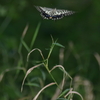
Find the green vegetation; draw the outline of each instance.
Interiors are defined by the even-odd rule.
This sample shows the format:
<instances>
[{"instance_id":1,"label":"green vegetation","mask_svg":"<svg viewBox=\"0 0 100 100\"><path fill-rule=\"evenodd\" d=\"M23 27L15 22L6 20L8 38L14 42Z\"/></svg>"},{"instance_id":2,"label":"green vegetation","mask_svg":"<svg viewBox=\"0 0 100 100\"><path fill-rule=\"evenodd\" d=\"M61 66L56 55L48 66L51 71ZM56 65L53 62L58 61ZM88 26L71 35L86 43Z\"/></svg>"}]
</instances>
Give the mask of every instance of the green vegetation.
<instances>
[{"instance_id":1,"label":"green vegetation","mask_svg":"<svg viewBox=\"0 0 100 100\"><path fill-rule=\"evenodd\" d=\"M69 100L73 99L74 100L99 100L100 98L100 68L100 21L99 19L100 13L99 11L100 7L99 5L100 1L94 0L96 1L84 0L86 1L80 0L67 0L43 1L36 1L28 0L30 1L25 0L15 1L17 0L11 1L5 1L1 0L0 3L0 100ZM57 21L47 20L42 19L38 11L33 6L36 5L54 8L69 9L79 12L69 17L65 17L62 19Z\"/></svg>"}]
</instances>

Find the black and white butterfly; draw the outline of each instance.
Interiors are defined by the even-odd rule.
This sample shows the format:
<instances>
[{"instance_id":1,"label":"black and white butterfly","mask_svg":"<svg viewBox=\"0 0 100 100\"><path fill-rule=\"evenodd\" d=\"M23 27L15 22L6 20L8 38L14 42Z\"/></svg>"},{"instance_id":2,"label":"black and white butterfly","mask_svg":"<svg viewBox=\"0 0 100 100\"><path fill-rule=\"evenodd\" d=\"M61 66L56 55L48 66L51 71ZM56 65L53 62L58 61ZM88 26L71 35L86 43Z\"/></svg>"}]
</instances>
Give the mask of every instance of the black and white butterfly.
<instances>
[{"instance_id":1,"label":"black and white butterfly","mask_svg":"<svg viewBox=\"0 0 100 100\"><path fill-rule=\"evenodd\" d=\"M37 10L41 13L41 16L45 19L50 19L55 20L63 18L64 16L68 16L74 14L76 12L74 11L64 10L58 9L54 8L56 9L44 7L39 6L35 6Z\"/></svg>"}]
</instances>

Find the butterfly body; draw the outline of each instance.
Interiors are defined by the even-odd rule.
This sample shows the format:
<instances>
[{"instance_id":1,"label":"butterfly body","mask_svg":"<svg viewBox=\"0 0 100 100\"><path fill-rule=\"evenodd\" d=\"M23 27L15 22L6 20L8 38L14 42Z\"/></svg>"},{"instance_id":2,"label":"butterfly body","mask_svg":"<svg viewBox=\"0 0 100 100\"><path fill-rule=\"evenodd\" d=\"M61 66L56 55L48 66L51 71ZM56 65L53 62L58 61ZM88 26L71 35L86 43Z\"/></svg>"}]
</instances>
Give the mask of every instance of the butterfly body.
<instances>
[{"instance_id":1,"label":"butterfly body","mask_svg":"<svg viewBox=\"0 0 100 100\"><path fill-rule=\"evenodd\" d=\"M68 16L71 15L75 13L74 11L64 10L58 9L54 8L56 9L50 8L45 7L35 6L37 10L41 13L41 16L45 19L50 19L55 20L63 18L64 16Z\"/></svg>"}]
</instances>

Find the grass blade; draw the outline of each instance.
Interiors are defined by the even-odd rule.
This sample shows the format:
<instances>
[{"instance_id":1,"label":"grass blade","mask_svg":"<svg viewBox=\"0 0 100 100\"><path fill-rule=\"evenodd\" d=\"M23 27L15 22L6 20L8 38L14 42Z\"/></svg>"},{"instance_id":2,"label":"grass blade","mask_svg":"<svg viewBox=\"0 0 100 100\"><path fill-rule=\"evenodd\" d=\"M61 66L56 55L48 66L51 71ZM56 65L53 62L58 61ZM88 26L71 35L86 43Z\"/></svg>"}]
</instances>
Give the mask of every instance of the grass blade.
<instances>
[{"instance_id":1,"label":"grass blade","mask_svg":"<svg viewBox=\"0 0 100 100\"><path fill-rule=\"evenodd\" d=\"M32 49L32 45L33 46L37 36L40 26L41 23L40 22L37 26L37 27L33 36L32 41L30 47L30 49Z\"/></svg>"}]
</instances>

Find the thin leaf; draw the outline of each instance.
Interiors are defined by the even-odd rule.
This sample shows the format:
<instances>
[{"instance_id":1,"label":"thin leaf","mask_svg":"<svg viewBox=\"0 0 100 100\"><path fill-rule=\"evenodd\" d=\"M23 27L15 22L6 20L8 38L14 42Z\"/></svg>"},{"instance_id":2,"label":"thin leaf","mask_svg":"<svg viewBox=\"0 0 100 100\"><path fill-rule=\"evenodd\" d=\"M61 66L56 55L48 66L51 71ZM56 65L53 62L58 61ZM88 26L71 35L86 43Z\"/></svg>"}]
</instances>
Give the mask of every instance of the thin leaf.
<instances>
[{"instance_id":1,"label":"thin leaf","mask_svg":"<svg viewBox=\"0 0 100 100\"><path fill-rule=\"evenodd\" d=\"M43 54L41 50L37 48L36 48L32 50L28 53L27 58L27 62L28 62L30 54L34 51L36 50L39 51L40 54L43 60L44 60L44 58Z\"/></svg>"},{"instance_id":2,"label":"thin leaf","mask_svg":"<svg viewBox=\"0 0 100 100\"><path fill-rule=\"evenodd\" d=\"M20 52L18 53L21 53L22 45L23 38L24 38L28 29L28 26L30 25L27 24L24 29L21 37L21 40L18 51Z\"/></svg>"},{"instance_id":3,"label":"thin leaf","mask_svg":"<svg viewBox=\"0 0 100 100\"><path fill-rule=\"evenodd\" d=\"M21 92L22 92L24 83L26 78L28 75L29 74L30 74L32 70L42 65L43 64L39 64L35 66L34 66L29 69L28 70L26 73L26 74L23 80L21 88Z\"/></svg>"},{"instance_id":4,"label":"thin leaf","mask_svg":"<svg viewBox=\"0 0 100 100\"><path fill-rule=\"evenodd\" d=\"M40 87L39 84L35 83L26 83L25 85L31 86Z\"/></svg>"},{"instance_id":5,"label":"thin leaf","mask_svg":"<svg viewBox=\"0 0 100 100\"><path fill-rule=\"evenodd\" d=\"M52 43L55 45L60 47L65 48L64 46L59 43Z\"/></svg>"},{"instance_id":6,"label":"thin leaf","mask_svg":"<svg viewBox=\"0 0 100 100\"><path fill-rule=\"evenodd\" d=\"M67 89L65 90L61 93L59 97L60 97L67 93L70 89Z\"/></svg>"},{"instance_id":7,"label":"thin leaf","mask_svg":"<svg viewBox=\"0 0 100 100\"><path fill-rule=\"evenodd\" d=\"M71 88L69 92L64 96L65 98L69 95L72 94L76 94L80 96L81 98L81 100L84 100L81 94L75 91L71 91L74 89Z\"/></svg>"},{"instance_id":8,"label":"thin leaf","mask_svg":"<svg viewBox=\"0 0 100 100\"><path fill-rule=\"evenodd\" d=\"M33 100L37 100L38 97L43 90L44 92L44 88L45 90L46 88L52 86L50 85L55 85L57 83L52 82L54 83L51 83L42 88L33 99Z\"/></svg>"},{"instance_id":9,"label":"thin leaf","mask_svg":"<svg viewBox=\"0 0 100 100\"><path fill-rule=\"evenodd\" d=\"M54 42L53 42L49 51L47 58L48 59L49 59L52 52L55 45ZM57 41L56 39L55 44ZM51 40L53 41L53 39Z\"/></svg>"},{"instance_id":10,"label":"thin leaf","mask_svg":"<svg viewBox=\"0 0 100 100\"><path fill-rule=\"evenodd\" d=\"M69 99L61 98L59 98L57 99L55 100L67 100Z\"/></svg>"},{"instance_id":11,"label":"thin leaf","mask_svg":"<svg viewBox=\"0 0 100 100\"><path fill-rule=\"evenodd\" d=\"M33 36L32 41L30 47L30 49L32 49L32 45L33 46L37 36L40 26L41 23L40 22L37 26L37 27Z\"/></svg>"},{"instance_id":12,"label":"thin leaf","mask_svg":"<svg viewBox=\"0 0 100 100\"><path fill-rule=\"evenodd\" d=\"M24 47L25 47L28 52L30 51L30 50L26 43L22 40L22 43Z\"/></svg>"}]
</instances>

